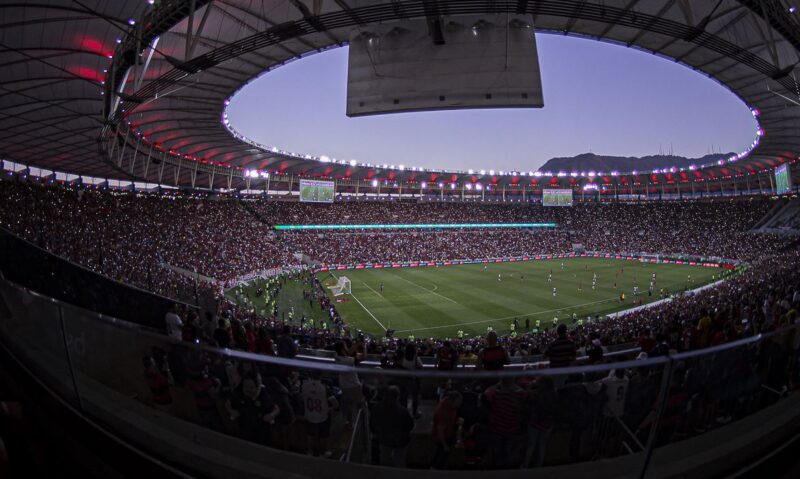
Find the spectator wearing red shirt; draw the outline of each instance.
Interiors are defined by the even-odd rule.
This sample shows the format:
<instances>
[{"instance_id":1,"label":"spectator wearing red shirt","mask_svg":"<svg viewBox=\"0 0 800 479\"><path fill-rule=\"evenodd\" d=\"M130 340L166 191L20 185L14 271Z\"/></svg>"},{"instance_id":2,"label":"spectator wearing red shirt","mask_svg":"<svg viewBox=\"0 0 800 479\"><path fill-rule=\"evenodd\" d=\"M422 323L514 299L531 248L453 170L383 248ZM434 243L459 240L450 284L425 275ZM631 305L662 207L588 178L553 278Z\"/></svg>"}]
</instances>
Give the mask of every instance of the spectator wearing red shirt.
<instances>
[{"instance_id":1,"label":"spectator wearing red shirt","mask_svg":"<svg viewBox=\"0 0 800 479\"><path fill-rule=\"evenodd\" d=\"M450 452L456 441L458 426L458 410L461 405L462 399L461 394L455 391L450 391L445 396L438 404L434 414L432 432L434 443L434 451L432 465L433 469L446 469Z\"/></svg>"},{"instance_id":2,"label":"spectator wearing red shirt","mask_svg":"<svg viewBox=\"0 0 800 479\"><path fill-rule=\"evenodd\" d=\"M486 336L487 346L478 352L477 367L487 370L502 370L505 365L510 364L510 358L508 353L505 348L497 344L497 333L491 330Z\"/></svg>"},{"instance_id":3,"label":"spectator wearing red shirt","mask_svg":"<svg viewBox=\"0 0 800 479\"><path fill-rule=\"evenodd\" d=\"M146 356L143 358L144 376L151 393L153 405L160 409L167 409L172 403L172 399L170 391L170 386L172 383L171 375L165 361L164 366L164 370L159 370L152 356Z\"/></svg>"},{"instance_id":4,"label":"spectator wearing red shirt","mask_svg":"<svg viewBox=\"0 0 800 479\"><path fill-rule=\"evenodd\" d=\"M519 442L524 420L524 407L528 396L526 391L517 385L512 378L503 378L501 382L487 389L484 393L484 397L489 406L488 427L491 436L490 443L492 469L504 469L510 466L510 458L514 445Z\"/></svg>"},{"instance_id":5,"label":"spectator wearing red shirt","mask_svg":"<svg viewBox=\"0 0 800 479\"><path fill-rule=\"evenodd\" d=\"M452 370L456 368L458 361L458 354L452 347L450 341L444 341L441 348L436 353L436 367L440 370Z\"/></svg>"}]
</instances>

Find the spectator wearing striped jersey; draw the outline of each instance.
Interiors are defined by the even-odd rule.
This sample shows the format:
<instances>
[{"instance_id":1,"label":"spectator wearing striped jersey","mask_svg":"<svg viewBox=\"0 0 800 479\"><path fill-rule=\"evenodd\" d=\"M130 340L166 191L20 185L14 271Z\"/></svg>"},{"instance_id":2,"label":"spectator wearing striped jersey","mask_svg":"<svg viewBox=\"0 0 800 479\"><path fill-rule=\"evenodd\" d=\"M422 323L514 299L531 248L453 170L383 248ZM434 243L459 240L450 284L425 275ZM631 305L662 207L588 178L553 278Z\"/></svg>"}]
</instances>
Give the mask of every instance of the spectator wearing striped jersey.
<instances>
[{"instance_id":1,"label":"spectator wearing striped jersey","mask_svg":"<svg viewBox=\"0 0 800 479\"><path fill-rule=\"evenodd\" d=\"M559 324L557 328L557 337L547 348L545 354L549 360L550 367L567 367L576 360L576 347L574 342L567 337L567 328L565 324Z\"/></svg>"},{"instance_id":2,"label":"spectator wearing striped jersey","mask_svg":"<svg viewBox=\"0 0 800 479\"><path fill-rule=\"evenodd\" d=\"M490 444L492 469L504 469L510 467L510 461L514 446L520 442L524 420L524 410L528 395L526 391L516 384L512 378L503 378L500 383L490 387L484 392L484 397L489 407L488 422L488 428L491 438Z\"/></svg>"},{"instance_id":3,"label":"spectator wearing striped jersey","mask_svg":"<svg viewBox=\"0 0 800 479\"><path fill-rule=\"evenodd\" d=\"M477 367L487 370L502 370L504 366L510 363L510 358L508 353L504 347L498 344L497 332L491 331L486 336L487 347L485 347L478 353L477 362Z\"/></svg>"}]
</instances>

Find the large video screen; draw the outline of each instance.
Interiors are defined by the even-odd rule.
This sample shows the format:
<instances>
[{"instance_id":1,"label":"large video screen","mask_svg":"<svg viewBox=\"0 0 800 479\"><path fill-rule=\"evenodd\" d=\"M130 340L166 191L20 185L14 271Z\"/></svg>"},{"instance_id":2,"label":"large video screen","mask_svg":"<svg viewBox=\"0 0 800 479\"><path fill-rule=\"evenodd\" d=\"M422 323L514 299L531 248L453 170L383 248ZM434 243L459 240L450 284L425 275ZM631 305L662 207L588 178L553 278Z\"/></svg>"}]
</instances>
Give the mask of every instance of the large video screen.
<instances>
[{"instance_id":1,"label":"large video screen","mask_svg":"<svg viewBox=\"0 0 800 479\"><path fill-rule=\"evenodd\" d=\"M775 169L776 193L780 195L781 194L787 193L791 192L792 188L791 174L788 166L789 165L785 164Z\"/></svg>"},{"instance_id":2,"label":"large video screen","mask_svg":"<svg viewBox=\"0 0 800 479\"><path fill-rule=\"evenodd\" d=\"M334 181L329 181L312 180L300 179L300 202L332 203L334 200Z\"/></svg>"},{"instance_id":3,"label":"large video screen","mask_svg":"<svg viewBox=\"0 0 800 479\"><path fill-rule=\"evenodd\" d=\"M571 189L543 189L543 206L573 206L573 195Z\"/></svg>"}]
</instances>

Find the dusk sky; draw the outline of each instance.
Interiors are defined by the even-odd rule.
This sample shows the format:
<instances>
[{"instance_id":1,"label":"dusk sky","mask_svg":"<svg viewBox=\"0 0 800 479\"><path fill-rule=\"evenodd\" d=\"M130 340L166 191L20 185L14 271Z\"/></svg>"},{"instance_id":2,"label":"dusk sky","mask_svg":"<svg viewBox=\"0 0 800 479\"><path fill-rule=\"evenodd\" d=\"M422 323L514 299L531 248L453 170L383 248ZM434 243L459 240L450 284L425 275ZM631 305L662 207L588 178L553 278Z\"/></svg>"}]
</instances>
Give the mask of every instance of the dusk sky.
<instances>
[{"instance_id":1,"label":"dusk sky","mask_svg":"<svg viewBox=\"0 0 800 479\"><path fill-rule=\"evenodd\" d=\"M353 118L346 117L347 48L336 49L296 61L262 76L236 94L227 112L234 129L254 140L292 152L374 163L453 169L493 169L534 170L551 158L589 152L630 157L657 154L660 146L667 153L671 143L676 155L698 157L714 151L737 152L746 148L755 136L756 124L747 107L727 89L710 79L679 64L642 52L601 42L539 33L537 37L545 104L544 109L466 110L443 112L403 113Z\"/></svg>"}]
</instances>

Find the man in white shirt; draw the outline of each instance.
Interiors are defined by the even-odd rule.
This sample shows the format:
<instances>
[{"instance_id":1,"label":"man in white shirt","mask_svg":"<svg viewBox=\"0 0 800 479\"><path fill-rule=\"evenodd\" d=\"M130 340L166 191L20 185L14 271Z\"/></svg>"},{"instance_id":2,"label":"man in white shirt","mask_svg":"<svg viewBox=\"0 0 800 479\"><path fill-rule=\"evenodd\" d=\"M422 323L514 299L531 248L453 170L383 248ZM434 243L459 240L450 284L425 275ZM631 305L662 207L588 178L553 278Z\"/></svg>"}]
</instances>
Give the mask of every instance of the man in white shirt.
<instances>
[{"instance_id":1,"label":"man in white shirt","mask_svg":"<svg viewBox=\"0 0 800 479\"><path fill-rule=\"evenodd\" d=\"M330 431L330 405L336 400L328 394L328 389L321 381L319 371L312 371L310 378L303 380L301 385L300 392L304 407L304 416L308 426L309 454L316 456L320 454L330 458L331 452L326 446Z\"/></svg>"},{"instance_id":2,"label":"man in white shirt","mask_svg":"<svg viewBox=\"0 0 800 479\"><path fill-rule=\"evenodd\" d=\"M166 328L168 336L178 340L182 340L182 332L183 322L181 318L178 314L178 304L173 304L169 311L166 313L165 318Z\"/></svg>"}]
</instances>

